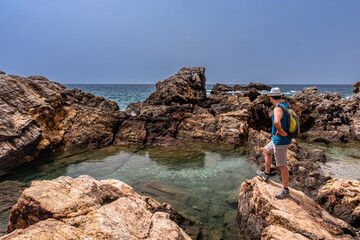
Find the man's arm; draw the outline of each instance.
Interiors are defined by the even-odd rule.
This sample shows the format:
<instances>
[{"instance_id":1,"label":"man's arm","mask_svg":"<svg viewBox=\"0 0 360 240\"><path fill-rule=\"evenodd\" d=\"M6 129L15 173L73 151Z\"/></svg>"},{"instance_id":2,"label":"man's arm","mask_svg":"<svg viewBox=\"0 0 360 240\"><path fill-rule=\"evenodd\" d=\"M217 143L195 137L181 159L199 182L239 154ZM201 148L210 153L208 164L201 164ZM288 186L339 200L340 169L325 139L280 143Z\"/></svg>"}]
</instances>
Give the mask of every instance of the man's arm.
<instances>
[{"instance_id":1,"label":"man's arm","mask_svg":"<svg viewBox=\"0 0 360 240\"><path fill-rule=\"evenodd\" d=\"M281 124L281 120L283 116L283 112L281 108L279 107L275 107L274 112L274 125L277 130L277 131L276 135L280 134L282 136L287 136L288 134L282 129Z\"/></svg>"}]
</instances>

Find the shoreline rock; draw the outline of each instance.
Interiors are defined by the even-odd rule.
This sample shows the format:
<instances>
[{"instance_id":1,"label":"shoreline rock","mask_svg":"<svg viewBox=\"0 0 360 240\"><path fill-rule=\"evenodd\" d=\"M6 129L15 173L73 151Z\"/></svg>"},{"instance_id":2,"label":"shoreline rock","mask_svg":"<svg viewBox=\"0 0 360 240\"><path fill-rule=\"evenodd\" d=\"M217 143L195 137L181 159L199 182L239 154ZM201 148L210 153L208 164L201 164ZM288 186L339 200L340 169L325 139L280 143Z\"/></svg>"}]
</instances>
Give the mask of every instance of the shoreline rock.
<instances>
[{"instance_id":1,"label":"shoreline rock","mask_svg":"<svg viewBox=\"0 0 360 240\"><path fill-rule=\"evenodd\" d=\"M239 229L244 233L248 239L284 239L283 236L287 236L291 239L355 239L356 234L353 228L349 224L344 221L334 217L324 210L321 206L301 192L294 189L290 189L290 197L282 200L275 199L275 194L280 190L282 186L270 180L266 183L256 176L251 180L246 180L241 186L238 208L237 221Z\"/></svg>"},{"instance_id":2,"label":"shoreline rock","mask_svg":"<svg viewBox=\"0 0 360 240\"><path fill-rule=\"evenodd\" d=\"M126 145L133 144L163 146L178 146L183 140L231 144L235 146L244 146L251 140L250 128L260 131L270 131L273 106L266 95L259 94L255 89L267 89L271 87L261 84L250 83L246 92L233 94L217 90L230 89L225 85L217 84L212 94L207 98L205 86L206 80L204 67L184 67L174 75L156 84L156 90L144 102L131 103L125 111L120 111L116 103L77 89L68 90L62 85L40 76L31 76L27 78L4 74L0 75L1 113L3 117L0 121L0 147L5 150L0 154L0 173L52 151L69 151L96 148L114 144ZM333 142L360 141L360 99L355 95L347 100L343 99L337 94L325 93L320 95L315 88L306 88L291 97L286 98L300 117L303 135L310 141Z\"/></svg>"},{"instance_id":3,"label":"shoreline rock","mask_svg":"<svg viewBox=\"0 0 360 240\"><path fill-rule=\"evenodd\" d=\"M120 112L116 103L77 89L69 90L62 85L48 80L47 78L39 76L31 76L26 78L13 75L0 75L0 112L2 117L0 120L0 147L2 150L0 153L0 173L6 170L32 160L44 154L55 151L71 151L75 150L95 148L109 145L114 141L115 135L121 123L129 116L124 112Z\"/></svg>"},{"instance_id":4,"label":"shoreline rock","mask_svg":"<svg viewBox=\"0 0 360 240\"><path fill-rule=\"evenodd\" d=\"M36 239L41 238L50 239L54 236L62 236L62 239L81 239L85 238L104 239L120 239L124 238L139 239L185 239L192 239L170 218L181 218L179 214L166 203L161 204L149 197L139 195L129 186L119 181L111 179L98 181L89 176L81 176L75 179L68 177L60 177L51 181L34 181L29 188L25 189L18 201L12 209L8 226L7 235L0 238L1 240L16 239Z\"/></svg>"},{"instance_id":5,"label":"shoreline rock","mask_svg":"<svg viewBox=\"0 0 360 240\"><path fill-rule=\"evenodd\" d=\"M356 180L336 179L331 179L320 189L317 196L317 200L321 206L325 208L328 212L352 225L353 226L359 228L360 226L360 182Z\"/></svg>"}]
</instances>

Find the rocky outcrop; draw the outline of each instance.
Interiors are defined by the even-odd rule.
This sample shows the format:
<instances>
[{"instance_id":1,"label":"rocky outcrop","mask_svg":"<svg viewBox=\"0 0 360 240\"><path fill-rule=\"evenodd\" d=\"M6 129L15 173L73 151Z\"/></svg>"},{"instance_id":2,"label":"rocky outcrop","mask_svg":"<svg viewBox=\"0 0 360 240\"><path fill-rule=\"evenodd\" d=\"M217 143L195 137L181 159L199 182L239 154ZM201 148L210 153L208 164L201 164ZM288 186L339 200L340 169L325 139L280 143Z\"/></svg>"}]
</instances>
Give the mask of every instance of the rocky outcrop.
<instances>
[{"instance_id":1,"label":"rocky outcrop","mask_svg":"<svg viewBox=\"0 0 360 240\"><path fill-rule=\"evenodd\" d=\"M53 239L57 237L64 239L185 239L191 239L171 218L179 219L180 215L167 204L160 204L151 198L139 195L129 186L119 181L111 179L98 181L88 176L81 176L75 179L68 177L60 177L51 181L33 181L30 188L25 189L18 201L13 207L11 212L7 235L3 236L0 240L17 239Z\"/></svg>"},{"instance_id":2,"label":"rocky outcrop","mask_svg":"<svg viewBox=\"0 0 360 240\"><path fill-rule=\"evenodd\" d=\"M306 88L302 91L297 93L289 99L295 110L300 115L300 119L302 119L302 130L305 136L307 136L310 141L330 143L328 142L345 142L353 140L360 140L360 111L358 107L360 103L360 99L355 96L347 100L342 98L338 93L325 93L319 94L316 87L311 88Z\"/></svg>"},{"instance_id":3,"label":"rocky outcrop","mask_svg":"<svg viewBox=\"0 0 360 240\"><path fill-rule=\"evenodd\" d=\"M111 144L120 125L127 117L126 113L118 111L119 109L116 103L80 90L76 89L71 90L67 89L63 85L50 81L44 77L38 76L31 76L26 78L13 75L0 75L0 113L2 117L0 120L0 172L9 168L31 160L43 153L51 151L76 150L105 146Z\"/></svg>"},{"instance_id":4,"label":"rocky outcrop","mask_svg":"<svg viewBox=\"0 0 360 240\"><path fill-rule=\"evenodd\" d=\"M360 227L360 182L355 180L335 179L330 179L319 191L317 198L317 200L322 207L335 216L347 222L355 227Z\"/></svg>"},{"instance_id":5,"label":"rocky outcrop","mask_svg":"<svg viewBox=\"0 0 360 240\"><path fill-rule=\"evenodd\" d=\"M275 194L280 190L282 186L270 180L266 183L256 176L251 180L246 180L241 186L238 208L237 223L240 230L246 235L247 239L325 239L329 240L334 239L355 239L355 231L349 224L340 219L335 218L327 212L317 203L303 193L294 189L290 189L291 196L282 200L275 199Z\"/></svg>"},{"instance_id":6,"label":"rocky outcrop","mask_svg":"<svg viewBox=\"0 0 360 240\"><path fill-rule=\"evenodd\" d=\"M356 94L360 92L360 81L356 82L352 85L356 88L352 91Z\"/></svg>"},{"instance_id":7,"label":"rocky outcrop","mask_svg":"<svg viewBox=\"0 0 360 240\"><path fill-rule=\"evenodd\" d=\"M146 101L145 99L145 104L152 105L172 105L190 103L196 103L205 99L206 98L205 81L205 67L183 67L178 73L171 77L167 79L156 84L156 91L150 95Z\"/></svg>"},{"instance_id":8,"label":"rocky outcrop","mask_svg":"<svg viewBox=\"0 0 360 240\"><path fill-rule=\"evenodd\" d=\"M112 144L132 144L166 146L179 146L185 141L195 141L231 144L237 146L244 145L251 141L249 137L250 128L257 131L269 132L271 127L271 118L273 106L266 95L261 95L256 89L270 88L262 84L249 84L248 90L234 94L222 91L226 85L218 85L210 96L206 96L205 81L205 67L183 67L179 72L165 80L156 84L156 91L143 102L131 103L125 111L118 111L118 107L115 103L77 89L69 90L60 84L52 82L43 77L33 76L26 78L4 74L0 75L0 113L4 116L0 120L0 146L3 150L0 154L0 172L27 161L47 152L58 151L69 151L100 147ZM316 88L308 88L287 99L300 117L302 130L310 141L334 142L360 139L360 111L358 107L360 99L356 94L347 100L343 99L337 94L318 94Z\"/></svg>"},{"instance_id":9,"label":"rocky outcrop","mask_svg":"<svg viewBox=\"0 0 360 240\"><path fill-rule=\"evenodd\" d=\"M271 87L261 83L252 83L252 82L247 86L242 86L237 84L233 86L229 86L225 84L222 84L216 83L213 87L211 91L211 94L216 94L220 92L235 91L248 91L253 89L256 90L265 90L270 91L271 89Z\"/></svg>"}]
</instances>

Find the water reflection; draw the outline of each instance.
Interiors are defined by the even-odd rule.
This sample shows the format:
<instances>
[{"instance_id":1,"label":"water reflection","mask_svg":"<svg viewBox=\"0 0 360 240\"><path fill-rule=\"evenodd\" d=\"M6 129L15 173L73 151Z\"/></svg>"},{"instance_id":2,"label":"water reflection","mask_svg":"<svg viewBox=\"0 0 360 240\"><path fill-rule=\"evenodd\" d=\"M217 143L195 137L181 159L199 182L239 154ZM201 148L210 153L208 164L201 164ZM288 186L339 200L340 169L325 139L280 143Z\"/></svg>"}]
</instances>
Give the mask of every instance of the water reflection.
<instances>
[{"instance_id":1,"label":"water reflection","mask_svg":"<svg viewBox=\"0 0 360 240\"><path fill-rule=\"evenodd\" d=\"M254 177L256 166L251 162L247 161L243 149L235 148L231 146L208 144L192 144L174 149L153 147L121 146L113 146L81 153L52 156L23 166L2 177L2 180L11 180L26 182L37 179L53 179L62 175L74 177L86 174L98 179L114 178L129 184L140 194L153 197L160 202L167 202L180 212L193 219L204 223L208 230L211 229L212 233L224 239L236 239L235 217L234 213L236 206L229 198L245 179ZM235 191L235 202L237 201Z\"/></svg>"}]
</instances>

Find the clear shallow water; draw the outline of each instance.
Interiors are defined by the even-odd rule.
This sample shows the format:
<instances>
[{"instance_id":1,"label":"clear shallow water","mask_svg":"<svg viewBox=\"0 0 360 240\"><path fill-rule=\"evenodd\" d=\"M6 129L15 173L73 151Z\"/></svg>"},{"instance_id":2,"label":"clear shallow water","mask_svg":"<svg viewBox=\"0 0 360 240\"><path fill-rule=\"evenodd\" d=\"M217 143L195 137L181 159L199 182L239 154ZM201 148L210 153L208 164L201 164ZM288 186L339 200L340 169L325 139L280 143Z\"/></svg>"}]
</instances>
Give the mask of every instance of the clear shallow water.
<instances>
[{"instance_id":1,"label":"clear shallow water","mask_svg":"<svg viewBox=\"0 0 360 240\"><path fill-rule=\"evenodd\" d=\"M126 110L127 105L134 102L141 102L147 99L150 94L156 90L155 84L67 84L66 86L71 89L76 88L80 89L93 94L97 96L102 96L109 100L115 101L119 106L121 111ZM354 88L352 85L317 85L318 91L319 93L330 92L332 93L337 92L344 98L351 96ZM291 96L297 92L295 91L300 91L307 87L312 87L316 85L292 85L276 84L272 84L269 86L276 87L280 87L281 91L287 96ZM207 95L209 96L212 88L215 84L206 84ZM235 84L229 84L230 87ZM266 93L266 91L262 91L261 93Z\"/></svg>"},{"instance_id":2,"label":"clear shallow water","mask_svg":"<svg viewBox=\"0 0 360 240\"><path fill-rule=\"evenodd\" d=\"M233 149L233 147L208 144L194 144L178 149L145 148L112 146L73 155L62 155L40 160L18 168L7 175L0 178L0 182L4 180L11 180L28 183L33 180L52 179L64 175L74 177L86 174L98 179L113 178L124 182L132 186L139 194L154 197L157 201L170 203L176 210L193 219L201 222L213 230L213 234L222 236L226 239L236 239L236 208L238 196L236 190L245 179L254 178L257 167L254 163L247 160L242 149Z\"/></svg>"},{"instance_id":3,"label":"clear shallow water","mask_svg":"<svg viewBox=\"0 0 360 240\"><path fill-rule=\"evenodd\" d=\"M319 149L323 150L327 158L327 162L321 165L322 169L324 173L328 174L334 178L340 178L360 180L360 143L334 144L329 144L329 145L318 143L308 143L304 141L299 141L299 145L307 149Z\"/></svg>"}]
</instances>

